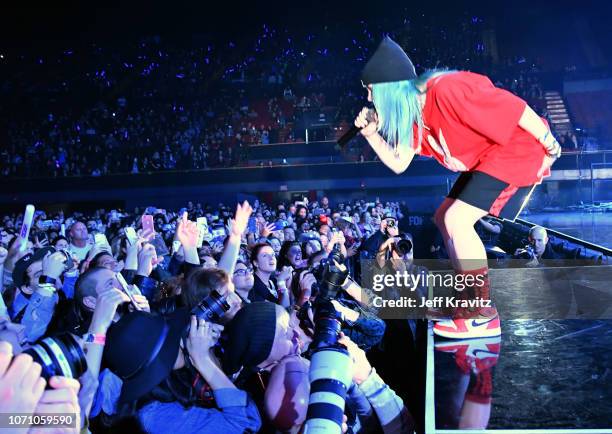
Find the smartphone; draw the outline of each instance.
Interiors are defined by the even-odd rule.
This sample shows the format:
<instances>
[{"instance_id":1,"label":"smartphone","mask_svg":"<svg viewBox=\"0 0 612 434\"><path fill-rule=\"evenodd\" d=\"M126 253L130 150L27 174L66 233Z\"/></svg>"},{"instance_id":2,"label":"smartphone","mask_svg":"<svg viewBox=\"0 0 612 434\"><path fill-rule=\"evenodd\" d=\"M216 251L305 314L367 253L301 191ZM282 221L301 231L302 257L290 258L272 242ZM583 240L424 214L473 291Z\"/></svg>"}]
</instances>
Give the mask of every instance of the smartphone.
<instances>
[{"instance_id":1,"label":"smartphone","mask_svg":"<svg viewBox=\"0 0 612 434\"><path fill-rule=\"evenodd\" d=\"M129 245L133 245L137 242L138 238L137 234L134 228L132 227L124 227L124 232L128 241Z\"/></svg>"},{"instance_id":2,"label":"smartphone","mask_svg":"<svg viewBox=\"0 0 612 434\"><path fill-rule=\"evenodd\" d=\"M107 238L105 235L105 234L100 233L96 233L95 235L94 233L94 243L98 245L109 245Z\"/></svg>"},{"instance_id":3,"label":"smartphone","mask_svg":"<svg viewBox=\"0 0 612 434\"><path fill-rule=\"evenodd\" d=\"M155 247L156 253L158 257L164 256L169 254L169 252L168 248L161 235L162 234L156 234L153 239L152 238L149 242Z\"/></svg>"},{"instance_id":4,"label":"smartphone","mask_svg":"<svg viewBox=\"0 0 612 434\"><path fill-rule=\"evenodd\" d=\"M66 235L66 225L63 223L62 222L60 229L60 235L65 237Z\"/></svg>"},{"instance_id":5,"label":"smartphone","mask_svg":"<svg viewBox=\"0 0 612 434\"><path fill-rule=\"evenodd\" d=\"M149 214L146 214L142 216L142 226L143 232L151 231L151 233L155 233L154 223L153 220L153 216Z\"/></svg>"},{"instance_id":6,"label":"smartphone","mask_svg":"<svg viewBox=\"0 0 612 434\"><path fill-rule=\"evenodd\" d=\"M40 222L41 229L47 230L53 225L53 221L51 220L44 220Z\"/></svg>"},{"instance_id":7,"label":"smartphone","mask_svg":"<svg viewBox=\"0 0 612 434\"><path fill-rule=\"evenodd\" d=\"M250 217L248 223L248 231L251 233L255 234L257 231L256 217Z\"/></svg>"},{"instance_id":8,"label":"smartphone","mask_svg":"<svg viewBox=\"0 0 612 434\"><path fill-rule=\"evenodd\" d=\"M208 231L208 226L206 217L198 217L196 221L199 233L198 234L197 248L201 248L206 234Z\"/></svg>"},{"instance_id":9,"label":"smartphone","mask_svg":"<svg viewBox=\"0 0 612 434\"><path fill-rule=\"evenodd\" d=\"M274 229L272 230L277 231L283 230L286 225L283 221L280 220L275 222Z\"/></svg>"},{"instance_id":10,"label":"smartphone","mask_svg":"<svg viewBox=\"0 0 612 434\"><path fill-rule=\"evenodd\" d=\"M220 226L221 227L217 227L212 230L212 239L211 241L214 245L214 242L223 242L224 238L226 237L226 233L224 227Z\"/></svg>"},{"instance_id":11,"label":"smartphone","mask_svg":"<svg viewBox=\"0 0 612 434\"><path fill-rule=\"evenodd\" d=\"M130 299L130 300L132 304L136 310L141 310L136 302L134 298L134 293L135 293L130 287L121 274L122 273L116 273L116 277L121 287L119 289L123 290Z\"/></svg>"}]
</instances>

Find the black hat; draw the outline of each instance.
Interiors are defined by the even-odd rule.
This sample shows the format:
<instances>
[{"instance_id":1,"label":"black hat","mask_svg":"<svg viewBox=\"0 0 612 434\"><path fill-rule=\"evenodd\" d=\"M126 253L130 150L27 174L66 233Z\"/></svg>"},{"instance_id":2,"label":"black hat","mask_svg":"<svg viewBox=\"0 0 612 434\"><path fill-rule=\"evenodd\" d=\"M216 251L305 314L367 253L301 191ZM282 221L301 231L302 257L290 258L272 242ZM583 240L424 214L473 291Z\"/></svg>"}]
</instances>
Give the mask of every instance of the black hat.
<instances>
[{"instance_id":1,"label":"black hat","mask_svg":"<svg viewBox=\"0 0 612 434\"><path fill-rule=\"evenodd\" d=\"M26 273L29 266L35 262L40 261L49 253L53 253L57 250L53 247L45 247L40 249L39 249L32 253L27 254L20 259L16 262L12 273L12 277L14 285L19 288L24 285Z\"/></svg>"},{"instance_id":2,"label":"black hat","mask_svg":"<svg viewBox=\"0 0 612 434\"><path fill-rule=\"evenodd\" d=\"M399 45L387 36L382 41L362 71L362 83L369 84L391 82L415 79L417 75L413 64L407 55Z\"/></svg>"},{"instance_id":3,"label":"black hat","mask_svg":"<svg viewBox=\"0 0 612 434\"><path fill-rule=\"evenodd\" d=\"M238 371L241 367L252 368L267 359L271 352L274 341L276 326L276 304L269 302L254 302L244 306L226 326L227 344L224 349L223 358L223 366L226 372L231 375Z\"/></svg>"},{"instance_id":4,"label":"black hat","mask_svg":"<svg viewBox=\"0 0 612 434\"><path fill-rule=\"evenodd\" d=\"M107 341L104 353L104 359L110 370L122 379L123 383L119 403L126 403L136 400L151 390L169 376L178 356L180 340L190 321L190 312L186 309L178 309L170 315L165 317L141 311L135 311L124 316L107 330Z\"/></svg>"}]
</instances>

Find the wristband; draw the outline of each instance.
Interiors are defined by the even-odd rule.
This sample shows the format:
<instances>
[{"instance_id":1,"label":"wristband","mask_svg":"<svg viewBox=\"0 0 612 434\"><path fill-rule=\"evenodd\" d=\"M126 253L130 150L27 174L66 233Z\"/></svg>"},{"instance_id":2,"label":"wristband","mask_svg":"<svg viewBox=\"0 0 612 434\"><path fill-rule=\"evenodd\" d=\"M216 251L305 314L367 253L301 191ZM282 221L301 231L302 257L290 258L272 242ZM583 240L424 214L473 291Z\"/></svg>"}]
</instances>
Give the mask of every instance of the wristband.
<instances>
[{"instance_id":1,"label":"wristband","mask_svg":"<svg viewBox=\"0 0 612 434\"><path fill-rule=\"evenodd\" d=\"M554 146L551 148L546 148L546 151L548 155L555 158L559 158L561 155L562 150L560 145L555 141L556 146Z\"/></svg>"},{"instance_id":2,"label":"wristband","mask_svg":"<svg viewBox=\"0 0 612 434\"><path fill-rule=\"evenodd\" d=\"M86 333L83 337L85 343L88 343L101 345L105 345L106 339L106 335L102 334Z\"/></svg>"},{"instance_id":3,"label":"wristband","mask_svg":"<svg viewBox=\"0 0 612 434\"><path fill-rule=\"evenodd\" d=\"M41 275L39 278L39 282L37 282L41 285L50 284L50 285L54 285L57 283L57 279L45 275Z\"/></svg>"}]
</instances>

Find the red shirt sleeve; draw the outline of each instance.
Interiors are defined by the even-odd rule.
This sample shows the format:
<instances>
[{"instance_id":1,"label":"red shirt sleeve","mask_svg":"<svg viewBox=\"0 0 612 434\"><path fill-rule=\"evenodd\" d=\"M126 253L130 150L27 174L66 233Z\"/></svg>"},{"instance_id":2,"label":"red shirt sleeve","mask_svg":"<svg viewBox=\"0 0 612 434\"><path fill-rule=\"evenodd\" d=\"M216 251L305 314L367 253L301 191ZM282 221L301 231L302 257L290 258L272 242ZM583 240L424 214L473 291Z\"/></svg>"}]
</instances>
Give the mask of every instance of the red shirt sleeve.
<instances>
[{"instance_id":1,"label":"red shirt sleeve","mask_svg":"<svg viewBox=\"0 0 612 434\"><path fill-rule=\"evenodd\" d=\"M442 111L446 112L460 122L499 145L506 145L516 129L526 106L526 102L508 91L495 87L491 81L485 76L468 72L456 72L443 77L436 86L436 103Z\"/></svg>"}]
</instances>

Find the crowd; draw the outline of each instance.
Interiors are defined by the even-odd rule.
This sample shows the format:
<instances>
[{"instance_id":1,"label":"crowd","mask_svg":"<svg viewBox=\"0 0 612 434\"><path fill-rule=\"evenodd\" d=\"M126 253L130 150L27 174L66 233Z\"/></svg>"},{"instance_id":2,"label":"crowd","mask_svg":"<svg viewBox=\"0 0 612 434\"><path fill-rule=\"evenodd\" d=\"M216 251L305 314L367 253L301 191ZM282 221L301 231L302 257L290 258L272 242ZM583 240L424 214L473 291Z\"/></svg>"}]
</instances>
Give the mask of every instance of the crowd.
<instances>
[{"instance_id":1,"label":"crowd","mask_svg":"<svg viewBox=\"0 0 612 434\"><path fill-rule=\"evenodd\" d=\"M130 211L99 209L92 213L34 212L29 232L23 229L24 214L5 215L1 221L0 270L2 293L0 300L0 395L12 397L0 402L1 412L78 414L77 427L96 432L193 432L298 432L307 418L310 358L320 343L316 334L321 297L327 293L339 321L338 337L353 361L342 425L353 432L410 432L421 425L420 381L416 343L426 327L424 319L394 320L381 318L381 311L371 303L373 292L360 286L366 262L381 272L426 273L414 260L416 250L431 258L446 258L440 237L417 239L400 229L408 213L405 203L357 200L332 205L326 196L315 202L304 200L272 206L258 201L231 206L191 203L176 212L152 207ZM545 230L535 227L529 234L529 245L513 254L530 262L526 266L538 266L538 261L554 257ZM496 245L503 225L496 220L482 219L478 230L488 248ZM406 368L398 372L394 363L400 356ZM397 341L414 343L415 347L393 344ZM417 292L426 297L427 287L418 287Z\"/></svg>"},{"instance_id":2,"label":"crowd","mask_svg":"<svg viewBox=\"0 0 612 434\"><path fill-rule=\"evenodd\" d=\"M301 141L305 139L305 128L313 122L323 126L311 131L310 138L333 140L352 120L364 101L364 95L357 78L365 60L384 33L389 33L407 48L419 71L432 68L466 69L491 75L499 84L529 99L540 99L543 90L537 79L538 68L523 58L513 58L494 63L482 39L486 24L481 18L465 15L446 22L425 16L418 19L392 19L383 23L355 23L350 30L339 24L313 28L309 32L264 26L255 34L247 33L236 41L220 35L205 35L194 41L175 43L155 36L135 42L123 41L120 46L93 44L46 52L7 53L0 59L3 85L0 89L0 172L6 177L102 176L106 174L199 169L257 164L249 160L248 147L253 144ZM354 159L371 159L374 155L362 155L356 150L348 156Z\"/></svg>"}]
</instances>

